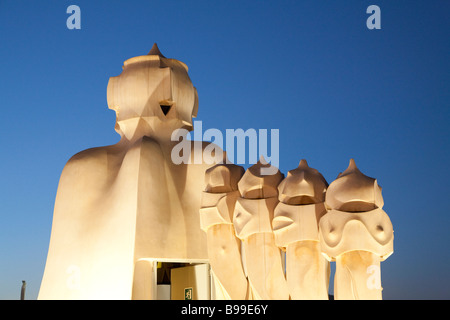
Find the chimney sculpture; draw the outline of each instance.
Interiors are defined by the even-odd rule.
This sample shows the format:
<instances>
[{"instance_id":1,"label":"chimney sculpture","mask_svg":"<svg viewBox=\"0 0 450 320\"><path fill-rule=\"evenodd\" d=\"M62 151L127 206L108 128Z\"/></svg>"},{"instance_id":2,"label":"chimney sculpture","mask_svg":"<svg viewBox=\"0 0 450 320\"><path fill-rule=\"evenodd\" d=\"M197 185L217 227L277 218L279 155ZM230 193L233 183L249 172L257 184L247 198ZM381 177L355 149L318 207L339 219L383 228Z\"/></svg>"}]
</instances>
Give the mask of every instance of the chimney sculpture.
<instances>
[{"instance_id":1,"label":"chimney sculpture","mask_svg":"<svg viewBox=\"0 0 450 320\"><path fill-rule=\"evenodd\" d=\"M277 187L284 175L277 169L275 174L265 175L261 173L261 169L270 167L262 157L256 164L248 168L238 184L240 196L237 200L234 211L233 221L237 236L243 243L243 258L251 292L248 298L255 299L289 299L289 294L283 270L280 249L276 246L272 226L273 213L278 201Z\"/></svg>"},{"instance_id":2,"label":"chimney sculpture","mask_svg":"<svg viewBox=\"0 0 450 320\"><path fill-rule=\"evenodd\" d=\"M51 237L45 269L38 298L45 299L156 299L156 284L153 280L156 273L156 262L208 262L206 236L200 228L199 212L204 184L205 171L215 163L193 162L194 151L187 155L188 162L174 163L172 151L179 141L172 141L172 134L177 130L182 133L193 129L192 118L197 115L198 101L197 92L188 74L188 68L183 62L164 57L155 44L148 54L131 58L124 62L121 74L110 78L107 88L107 106L116 112L115 130L120 134L120 140L117 144L85 150L73 156L66 164L61 175L55 202ZM194 150L194 142L188 141L188 152ZM203 142L201 151L210 144Z\"/></svg>"},{"instance_id":3,"label":"chimney sculpture","mask_svg":"<svg viewBox=\"0 0 450 320\"><path fill-rule=\"evenodd\" d=\"M247 298L247 280L242 266L241 255L241 243L235 234L232 220L236 201L240 195L238 190L237 183L244 173L244 169L239 166L231 164L218 164L206 171L205 178L206 187L202 197L202 206L200 210L200 225L202 230L206 232L209 262L212 270L215 288L215 295L217 299L238 300L243 300Z\"/></svg>"},{"instance_id":4,"label":"chimney sculpture","mask_svg":"<svg viewBox=\"0 0 450 320\"><path fill-rule=\"evenodd\" d=\"M353 159L351 159L348 168L343 172L329 185L326 195L326 204L329 210L320 220L319 229L319 234L321 249L328 260L336 261L336 268L334 288L334 298L338 300L351 300L355 299L370 300L377 300L382 298L380 262L388 258L393 252L393 228L389 217L382 209L384 203L381 193L381 189L376 180L365 175L357 168Z\"/></svg>"},{"instance_id":5,"label":"chimney sculpture","mask_svg":"<svg viewBox=\"0 0 450 320\"><path fill-rule=\"evenodd\" d=\"M305 160L301 160L298 168L289 171L287 176L278 186L279 193L278 197L280 201L275 209L273 227L276 244L286 252L286 277L291 299L328 300L329 271L329 263L321 253L319 242L318 227L320 218L326 213L325 204L325 194L328 184L324 178L316 169L310 168Z\"/></svg>"}]
</instances>

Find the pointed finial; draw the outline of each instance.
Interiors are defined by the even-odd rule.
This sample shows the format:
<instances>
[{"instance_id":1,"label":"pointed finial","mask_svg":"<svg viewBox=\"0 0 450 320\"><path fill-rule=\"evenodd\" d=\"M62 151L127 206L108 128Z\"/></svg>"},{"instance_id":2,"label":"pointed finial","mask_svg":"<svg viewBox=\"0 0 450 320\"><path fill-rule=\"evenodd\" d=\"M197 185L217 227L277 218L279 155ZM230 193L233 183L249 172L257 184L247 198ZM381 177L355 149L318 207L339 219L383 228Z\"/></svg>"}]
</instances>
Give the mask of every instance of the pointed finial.
<instances>
[{"instance_id":1,"label":"pointed finial","mask_svg":"<svg viewBox=\"0 0 450 320\"><path fill-rule=\"evenodd\" d=\"M161 57L165 58L164 54L163 56L159 49L156 43L155 42L148 54L149 55L157 55Z\"/></svg>"},{"instance_id":2,"label":"pointed finial","mask_svg":"<svg viewBox=\"0 0 450 320\"><path fill-rule=\"evenodd\" d=\"M359 169L356 165L355 161L352 157L349 162L349 165L345 171L340 173L337 178L342 177L351 173L355 173L359 174L364 175Z\"/></svg>"},{"instance_id":3,"label":"pointed finial","mask_svg":"<svg viewBox=\"0 0 450 320\"><path fill-rule=\"evenodd\" d=\"M263 155L260 155L259 163L263 165L267 165L269 164L265 159Z\"/></svg>"},{"instance_id":4,"label":"pointed finial","mask_svg":"<svg viewBox=\"0 0 450 320\"><path fill-rule=\"evenodd\" d=\"M306 159L301 159L300 164L299 162L299 167L305 167L305 168L309 167L307 162Z\"/></svg>"},{"instance_id":5,"label":"pointed finial","mask_svg":"<svg viewBox=\"0 0 450 320\"><path fill-rule=\"evenodd\" d=\"M342 172L339 173L337 177L338 178L342 177L353 172L360 172L360 171L357 167L354 159L352 158L351 158L348 165L347 169Z\"/></svg>"},{"instance_id":6,"label":"pointed finial","mask_svg":"<svg viewBox=\"0 0 450 320\"><path fill-rule=\"evenodd\" d=\"M352 158L351 158L349 163L349 167L347 167L352 169L357 168L356 165L355 160Z\"/></svg>"},{"instance_id":7,"label":"pointed finial","mask_svg":"<svg viewBox=\"0 0 450 320\"><path fill-rule=\"evenodd\" d=\"M343 175L347 173L353 172L357 172L361 173L359 169L356 165L355 161L352 157L349 162L349 165L347 169L342 173Z\"/></svg>"}]
</instances>

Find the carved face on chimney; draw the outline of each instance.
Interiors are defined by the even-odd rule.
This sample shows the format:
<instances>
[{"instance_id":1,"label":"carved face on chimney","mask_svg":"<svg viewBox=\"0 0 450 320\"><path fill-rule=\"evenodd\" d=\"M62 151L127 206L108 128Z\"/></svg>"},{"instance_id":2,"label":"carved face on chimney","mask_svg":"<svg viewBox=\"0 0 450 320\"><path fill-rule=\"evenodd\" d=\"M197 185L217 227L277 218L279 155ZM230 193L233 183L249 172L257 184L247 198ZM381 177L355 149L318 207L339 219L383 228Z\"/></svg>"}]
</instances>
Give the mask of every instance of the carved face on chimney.
<instances>
[{"instance_id":1,"label":"carved face on chimney","mask_svg":"<svg viewBox=\"0 0 450 320\"><path fill-rule=\"evenodd\" d=\"M118 76L110 78L107 91L107 99L109 108L116 111L116 131L120 134L129 137L138 134L147 135L167 135L177 128L185 128L192 131L192 118L196 116L198 108L198 99L197 92L188 75L187 66L178 60L165 58L159 51L155 44L148 55L135 57L125 61L122 73Z\"/></svg>"}]
</instances>

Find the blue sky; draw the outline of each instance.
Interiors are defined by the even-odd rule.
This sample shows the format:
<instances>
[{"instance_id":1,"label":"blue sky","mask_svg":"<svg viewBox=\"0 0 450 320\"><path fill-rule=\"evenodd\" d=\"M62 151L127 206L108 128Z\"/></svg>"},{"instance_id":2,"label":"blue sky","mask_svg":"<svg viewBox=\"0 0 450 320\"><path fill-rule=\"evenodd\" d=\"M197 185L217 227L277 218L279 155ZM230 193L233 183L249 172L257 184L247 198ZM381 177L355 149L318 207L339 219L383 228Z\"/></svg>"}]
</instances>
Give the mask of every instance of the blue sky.
<instances>
[{"instance_id":1,"label":"blue sky","mask_svg":"<svg viewBox=\"0 0 450 320\"><path fill-rule=\"evenodd\" d=\"M450 299L450 276L447 271L450 260L450 245L448 202L449 198L450 42L450 2L444 0L422 1L343 0L339 1L101 1L24 1L0 0L0 90L2 115L0 119L1 170L0 191L0 299L19 299L22 279L27 281L27 299L36 299L45 265L51 228L54 200L62 167L72 155L84 149L117 143L119 136L114 130L115 113L107 108L106 89L109 77L120 74L123 61L131 57L146 54L155 41L165 56L181 60L189 66L189 74L199 93L199 115L204 129L280 129L280 170L285 173L295 168L303 157L331 183L353 157L362 172L377 179L383 190L386 211L390 217L395 230L394 253L381 267L384 299ZM77 4L81 10L81 30L70 30L66 28L67 6ZM368 30L366 8L373 3L381 8L381 30Z\"/></svg>"}]
</instances>

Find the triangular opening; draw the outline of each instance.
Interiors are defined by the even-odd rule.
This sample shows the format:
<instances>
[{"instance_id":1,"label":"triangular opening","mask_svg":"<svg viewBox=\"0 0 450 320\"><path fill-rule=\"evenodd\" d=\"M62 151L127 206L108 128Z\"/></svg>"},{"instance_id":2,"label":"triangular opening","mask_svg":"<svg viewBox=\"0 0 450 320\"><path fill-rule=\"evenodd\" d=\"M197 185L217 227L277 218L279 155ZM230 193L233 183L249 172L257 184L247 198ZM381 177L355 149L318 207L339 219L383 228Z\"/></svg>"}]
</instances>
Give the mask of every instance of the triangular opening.
<instances>
[{"instance_id":1,"label":"triangular opening","mask_svg":"<svg viewBox=\"0 0 450 320\"><path fill-rule=\"evenodd\" d=\"M170 111L171 105L160 105L161 109L165 116L166 115L168 115L166 114Z\"/></svg>"}]
</instances>

